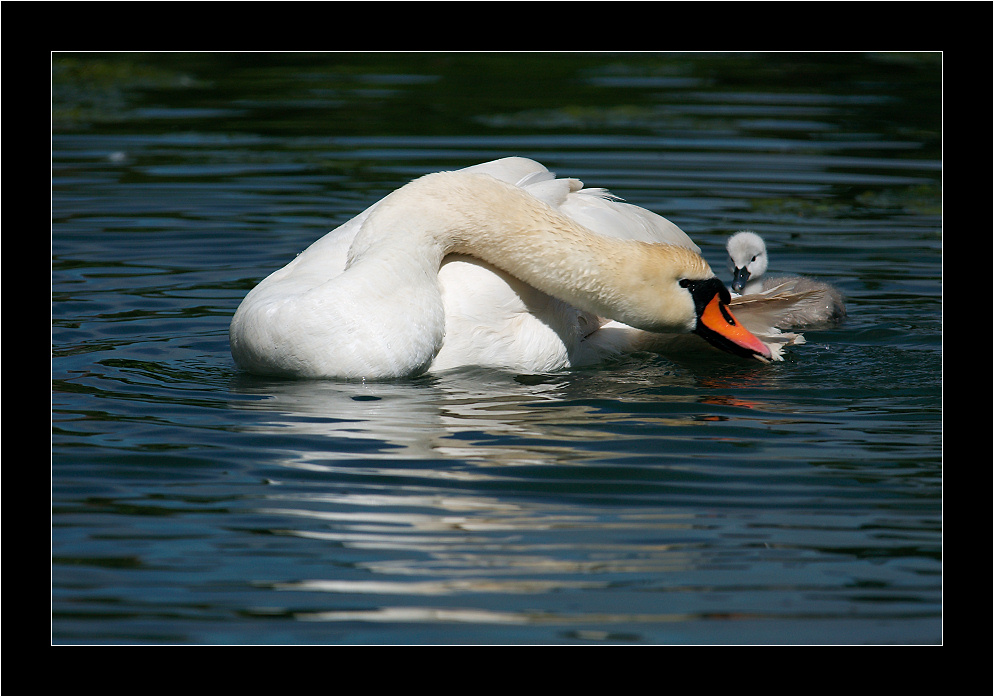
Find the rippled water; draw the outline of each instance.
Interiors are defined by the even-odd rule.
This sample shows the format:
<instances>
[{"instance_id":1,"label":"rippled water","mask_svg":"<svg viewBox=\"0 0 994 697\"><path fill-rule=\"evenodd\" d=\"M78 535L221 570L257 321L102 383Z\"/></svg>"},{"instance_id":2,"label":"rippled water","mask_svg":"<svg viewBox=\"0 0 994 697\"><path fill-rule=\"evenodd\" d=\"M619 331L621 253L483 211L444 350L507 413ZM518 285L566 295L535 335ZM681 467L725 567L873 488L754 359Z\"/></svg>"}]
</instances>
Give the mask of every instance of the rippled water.
<instances>
[{"instance_id":1,"label":"rippled water","mask_svg":"<svg viewBox=\"0 0 994 697\"><path fill-rule=\"evenodd\" d=\"M52 634L54 643L936 643L942 640L941 65L937 56L836 54L662 55L56 54L53 59L52 400ZM848 296L849 319L836 329L813 332L779 364L768 366L715 358L676 362L645 354L596 368L538 376L471 370L378 384L263 380L238 372L227 349L227 322L245 292L320 236L414 176L510 155L524 155L671 218L699 243L716 271L724 275L723 239L734 230L752 228L768 239L772 269L830 280Z\"/></svg>"}]
</instances>

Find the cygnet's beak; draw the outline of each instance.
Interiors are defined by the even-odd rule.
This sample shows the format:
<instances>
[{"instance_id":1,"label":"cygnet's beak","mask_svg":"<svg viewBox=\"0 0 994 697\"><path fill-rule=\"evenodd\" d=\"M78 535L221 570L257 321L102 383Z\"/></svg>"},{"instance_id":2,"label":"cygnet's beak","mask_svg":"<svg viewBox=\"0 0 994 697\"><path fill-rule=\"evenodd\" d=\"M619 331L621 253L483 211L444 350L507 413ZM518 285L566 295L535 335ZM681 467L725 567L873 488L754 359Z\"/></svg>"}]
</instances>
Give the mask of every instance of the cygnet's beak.
<instances>
[{"instance_id":1,"label":"cygnet's beak","mask_svg":"<svg viewBox=\"0 0 994 697\"><path fill-rule=\"evenodd\" d=\"M750 273L746 267L735 267L733 270L733 279L731 287L737 293L741 292L750 277Z\"/></svg>"},{"instance_id":2,"label":"cygnet's beak","mask_svg":"<svg viewBox=\"0 0 994 697\"><path fill-rule=\"evenodd\" d=\"M708 279L704 284L712 285L714 290L709 299L698 304L699 310L697 325L695 332L714 346L733 355L755 358L766 363L773 359L769 347L738 322L728 307L729 297L727 289L716 279ZM706 296L699 296L695 299L703 300ZM703 291L700 287L694 290Z\"/></svg>"}]
</instances>

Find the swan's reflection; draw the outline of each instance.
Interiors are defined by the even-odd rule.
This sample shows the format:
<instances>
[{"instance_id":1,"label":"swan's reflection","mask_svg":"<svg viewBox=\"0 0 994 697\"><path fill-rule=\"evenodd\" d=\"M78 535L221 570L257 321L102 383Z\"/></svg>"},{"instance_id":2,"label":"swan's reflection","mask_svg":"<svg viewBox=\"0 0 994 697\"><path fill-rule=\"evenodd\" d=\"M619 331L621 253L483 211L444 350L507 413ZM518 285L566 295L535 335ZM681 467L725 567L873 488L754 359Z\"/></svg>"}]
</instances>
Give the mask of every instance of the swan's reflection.
<instances>
[{"instance_id":1,"label":"swan's reflection","mask_svg":"<svg viewBox=\"0 0 994 697\"><path fill-rule=\"evenodd\" d=\"M541 426L547 419L542 406L558 401L561 387L555 382L525 386L515 382L511 376L497 376L483 382L458 375L396 382L349 383L328 381L245 381L238 387L242 395L263 395L263 399L239 404L241 408L265 411L269 417L251 428L291 436L325 436L320 450L288 450L284 466L310 468L347 465L350 460L362 460L365 468L379 455L394 460L483 459L489 461L532 461L556 456L556 447L546 448L540 454L510 444L510 437L494 448L480 443L481 439L496 440L511 436L519 438L544 437ZM558 411L558 418L581 421L591 409L579 405ZM447 476L472 477L472 473L448 471ZM571 456L570 448L564 448L563 457Z\"/></svg>"},{"instance_id":2,"label":"swan's reflection","mask_svg":"<svg viewBox=\"0 0 994 697\"><path fill-rule=\"evenodd\" d=\"M485 462L489 464L547 464L551 462L581 462L613 453L611 444L624 437L613 425L637 419L641 428L687 425L702 418L699 405L728 403L750 408L764 406L760 402L713 395L715 380L650 362L647 370L581 371L543 376L519 376L493 371L469 370L396 382L274 381L241 376L234 386L237 395L260 398L235 402L235 408L266 412L267 416L249 428L286 436L323 436L320 449L306 450L299 445L315 441L302 439L286 452L286 467L318 468L360 459L365 467L377 456L430 462L440 459ZM448 476L473 477L472 473L463 470Z\"/></svg>"},{"instance_id":3,"label":"swan's reflection","mask_svg":"<svg viewBox=\"0 0 994 697\"><path fill-rule=\"evenodd\" d=\"M672 573L698 568L714 555L707 542L714 535L715 519L689 507L669 508L638 503L640 465L619 465L625 471L616 482L611 457L623 459L618 441L665 437L668 431L708 427L701 419L715 401L714 390L702 389L695 374L651 362L642 370L595 371L526 377L490 372L469 371L395 382L266 381L250 378L235 384L240 408L261 413L249 429L274 435L284 446L273 452L279 466L287 469L286 481L271 488L257 511L273 520L271 533L313 542L323 555L347 559L338 572L260 582L276 590L326 594L335 610L301 612L301 618L322 620L394 618L409 611L409 621L436 621L452 608L436 607L428 597L522 595L558 598L558 591L605 593L622 578L652 585ZM539 621L530 613L495 613L519 622ZM613 503L602 503L602 486L619 488ZM293 472L327 473L327 479L296 478ZM718 401L727 409L749 410L751 406ZM342 603L363 603L363 610L342 608ZM471 618L493 609L468 608ZM662 460L648 467L682 467ZM411 598L425 598L424 606L411 607ZM575 470L591 464L590 475ZM369 597L379 598L370 611Z\"/></svg>"},{"instance_id":4,"label":"swan's reflection","mask_svg":"<svg viewBox=\"0 0 994 697\"><path fill-rule=\"evenodd\" d=\"M301 524L282 530L282 534L313 541L333 555L345 549L350 562L339 574L262 583L278 591L328 594L332 606L340 608L344 597L369 607L366 598L378 596L380 605L371 615L334 612L304 612L301 618L333 621L347 618L376 620L380 613L392 614L399 599L484 595L520 595L541 596L562 591L606 591L621 579L641 578L641 583L659 583L666 575L699 567L713 554L696 542L687 540L707 534L712 523L697 521L695 513L657 512L619 514L592 507L576 511L564 505L524 503L515 505L485 496L424 498L408 492L380 496L374 507L361 510L371 502L365 495L312 498L307 505L261 511L301 519ZM416 615L429 622L436 609L428 599ZM335 507L318 510L318 503Z\"/></svg>"}]
</instances>

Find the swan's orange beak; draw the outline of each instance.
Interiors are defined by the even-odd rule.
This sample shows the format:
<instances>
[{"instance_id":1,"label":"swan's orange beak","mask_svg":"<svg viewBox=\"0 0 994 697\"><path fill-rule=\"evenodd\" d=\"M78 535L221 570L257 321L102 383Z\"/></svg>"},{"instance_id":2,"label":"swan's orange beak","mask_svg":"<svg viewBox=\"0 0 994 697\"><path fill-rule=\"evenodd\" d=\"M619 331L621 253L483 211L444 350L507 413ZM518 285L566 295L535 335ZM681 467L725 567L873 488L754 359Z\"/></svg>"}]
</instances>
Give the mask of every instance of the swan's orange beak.
<instances>
[{"instance_id":1,"label":"swan's orange beak","mask_svg":"<svg viewBox=\"0 0 994 697\"><path fill-rule=\"evenodd\" d=\"M772 357L771 351L767 346L738 322L720 295L716 293L705 306L698 319L697 333L717 347L727 352L746 357L754 357L767 363Z\"/></svg>"}]
</instances>

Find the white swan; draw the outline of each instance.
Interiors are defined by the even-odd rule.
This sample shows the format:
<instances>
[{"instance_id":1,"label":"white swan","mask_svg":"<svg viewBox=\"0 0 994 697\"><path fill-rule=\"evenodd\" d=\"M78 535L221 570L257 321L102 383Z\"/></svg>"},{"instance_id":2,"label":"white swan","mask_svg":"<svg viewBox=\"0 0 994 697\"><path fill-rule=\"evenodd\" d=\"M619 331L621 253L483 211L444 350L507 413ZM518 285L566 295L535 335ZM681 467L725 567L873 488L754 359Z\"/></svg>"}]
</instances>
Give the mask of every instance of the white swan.
<instances>
[{"instance_id":1,"label":"white swan","mask_svg":"<svg viewBox=\"0 0 994 697\"><path fill-rule=\"evenodd\" d=\"M576 179L558 179L539 163L522 158L507 158L457 171L429 174L405 185L317 241L250 291L237 309L230 326L231 352L238 366L252 373L303 377L390 378L471 365L540 372L591 364L625 352L668 349L694 333L724 351L765 361L780 359L780 339L768 347L734 319L726 307L730 296L684 232L661 216L618 200L602 189L584 189Z\"/></svg>"},{"instance_id":2,"label":"white swan","mask_svg":"<svg viewBox=\"0 0 994 697\"><path fill-rule=\"evenodd\" d=\"M778 329L801 328L838 322L847 315L842 293L829 284L801 276L764 276L768 267L768 254L764 240L756 233L749 231L740 231L729 238L726 244L729 268L733 276L731 288L734 293L740 293L741 297L733 297L731 306L739 311L750 305L765 317L764 322Z\"/></svg>"}]
</instances>

